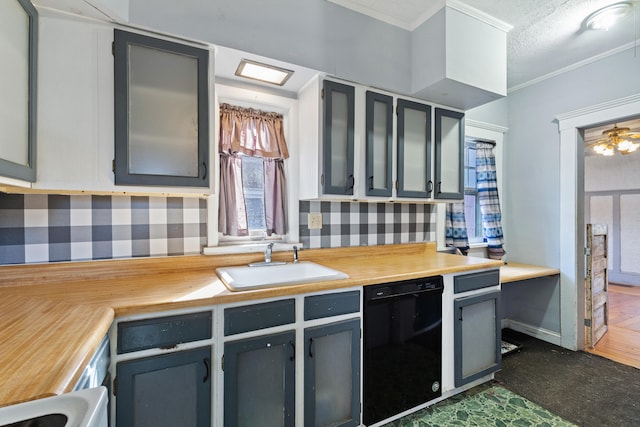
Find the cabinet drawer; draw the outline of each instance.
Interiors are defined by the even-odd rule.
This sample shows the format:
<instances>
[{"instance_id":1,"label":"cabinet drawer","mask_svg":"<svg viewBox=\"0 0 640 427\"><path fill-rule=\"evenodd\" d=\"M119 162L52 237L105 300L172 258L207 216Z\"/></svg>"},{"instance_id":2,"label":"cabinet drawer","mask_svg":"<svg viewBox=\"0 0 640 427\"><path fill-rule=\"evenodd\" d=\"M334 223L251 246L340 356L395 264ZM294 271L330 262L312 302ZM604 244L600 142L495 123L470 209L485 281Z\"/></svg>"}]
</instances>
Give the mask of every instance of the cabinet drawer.
<instances>
[{"instance_id":1,"label":"cabinet drawer","mask_svg":"<svg viewBox=\"0 0 640 427\"><path fill-rule=\"evenodd\" d=\"M483 272L467 274L454 277L454 292L459 293L492 286L495 286L499 284L499 270L492 270Z\"/></svg>"},{"instance_id":2,"label":"cabinet drawer","mask_svg":"<svg viewBox=\"0 0 640 427\"><path fill-rule=\"evenodd\" d=\"M224 335L227 336L255 330L295 323L295 299L283 300L224 309Z\"/></svg>"},{"instance_id":3,"label":"cabinet drawer","mask_svg":"<svg viewBox=\"0 0 640 427\"><path fill-rule=\"evenodd\" d=\"M360 291L346 292L331 294L306 297L304 301L304 320L309 320L322 318L339 315L359 312L360 308Z\"/></svg>"},{"instance_id":4,"label":"cabinet drawer","mask_svg":"<svg viewBox=\"0 0 640 427\"><path fill-rule=\"evenodd\" d=\"M126 353L154 348L172 347L178 344L182 343L208 339L212 338L212 315L210 311L196 313L125 322L118 323L118 337L117 350L118 354Z\"/></svg>"}]
</instances>

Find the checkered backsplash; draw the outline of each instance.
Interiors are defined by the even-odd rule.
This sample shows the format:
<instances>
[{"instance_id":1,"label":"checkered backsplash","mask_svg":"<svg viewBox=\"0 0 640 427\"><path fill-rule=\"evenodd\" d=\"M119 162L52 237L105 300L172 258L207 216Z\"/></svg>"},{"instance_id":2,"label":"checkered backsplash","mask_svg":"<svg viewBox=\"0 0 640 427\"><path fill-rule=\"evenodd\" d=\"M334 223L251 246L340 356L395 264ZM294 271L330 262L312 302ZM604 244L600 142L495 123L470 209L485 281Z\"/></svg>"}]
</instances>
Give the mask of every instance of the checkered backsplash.
<instances>
[{"instance_id":1,"label":"checkered backsplash","mask_svg":"<svg viewBox=\"0 0 640 427\"><path fill-rule=\"evenodd\" d=\"M169 197L66 195L38 195L6 194L0 193L0 264L16 264L176 255L197 254L206 243L206 203L205 199Z\"/></svg>"},{"instance_id":2,"label":"checkered backsplash","mask_svg":"<svg viewBox=\"0 0 640 427\"><path fill-rule=\"evenodd\" d=\"M299 226L301 244L308 248L324 248L377 245L432 241L436 241L436 213L432 204L372 203L317 201L300 201L300 217ZM308 213L322 213L322 229L308 230Z\"/></svg>"}]
</instances>

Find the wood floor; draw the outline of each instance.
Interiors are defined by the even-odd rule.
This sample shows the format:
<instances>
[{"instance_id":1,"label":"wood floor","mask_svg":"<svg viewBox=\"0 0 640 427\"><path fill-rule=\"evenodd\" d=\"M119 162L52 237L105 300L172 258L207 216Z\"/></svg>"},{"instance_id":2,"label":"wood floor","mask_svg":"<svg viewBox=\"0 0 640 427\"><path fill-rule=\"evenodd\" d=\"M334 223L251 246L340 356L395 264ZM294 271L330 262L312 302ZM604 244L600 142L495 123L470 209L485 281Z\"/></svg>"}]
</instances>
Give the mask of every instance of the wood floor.
<instances>
[{"instance_id":1,"label":"wood floor","mask_svg":"<svg viewBox=\"0 0 640 427\"><path fill-rule=\"evenodd\" d=\"M593 349L587 347L585 351L628 365L640 368L640 286L624 286L609 284L609 326L608 331Z\"/></svg>"}]
</instances>

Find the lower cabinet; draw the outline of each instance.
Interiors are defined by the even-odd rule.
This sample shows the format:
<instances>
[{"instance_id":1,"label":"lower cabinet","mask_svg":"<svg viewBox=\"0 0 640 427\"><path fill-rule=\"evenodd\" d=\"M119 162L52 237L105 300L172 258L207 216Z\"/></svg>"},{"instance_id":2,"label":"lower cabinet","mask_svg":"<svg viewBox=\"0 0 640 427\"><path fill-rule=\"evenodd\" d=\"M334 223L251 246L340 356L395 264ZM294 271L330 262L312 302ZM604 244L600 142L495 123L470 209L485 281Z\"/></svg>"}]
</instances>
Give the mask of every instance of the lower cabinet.
<instances>
[{"instance_id":1,"label":"lower cabinet","mask_svg":"<svg viewBox=\"0 0 640 427\"><path fill-rule=\"evenodd\" d=\"M207 346L178 352L119 362L116 366L117 389L116 412L116 423L118 427L134 426L139 427L167 427L184 426L207 427L211 426L211 348Z\"/></svg>"},{"instance_id":2,"label":"lower cabinet","mask_svg":"<svg viewBox=\"0 0 640 427\"><path fill-rule=\"evenodd\" d=\"M483 293L471 296L454 299L454 352L455 356L454 365L455 387L459 387L498 370L501 368L501 328L499 312L500 302L500 290Z\"/></svg>"},{"instance_id":3,"label":"lower cabinet","mask_svg":"<svg viewBox=\"0 0 640 427\"><path fill-rule=\"evenodd\" d=\"M225 336L223 362L223 390L224 426L245 427L291 427L302 424L306 427L351 427L360 425L361 366L360 291L334 293L306 296L246 305L234 305L224 309L222 330ZM296 380L296 374L304 376Z\"/></svg>"},{"instance_id":4,"label":"lower cabinet","mask_svg":"<svg viewBox=\"0 0 640 427\"><path fill-rule=\"evenodd\" d=\"M331 426L350 427L360 425L360 319L354 319L305 329L304 335L305 349L305 366L304 419L306 427L320 427Z\"/></svg>"},{"instance_id":5,"label":"lower cabinet","mask_svg":"<svg viewBox=\"0 0 640 427\"><path fill-rule=\"evenodd\" d=\"M272 427L292 427L295 423L295 331L287 332L228 342L224 346L224 426L251 427L255 426Z\"/></svg>"}]
</instances>

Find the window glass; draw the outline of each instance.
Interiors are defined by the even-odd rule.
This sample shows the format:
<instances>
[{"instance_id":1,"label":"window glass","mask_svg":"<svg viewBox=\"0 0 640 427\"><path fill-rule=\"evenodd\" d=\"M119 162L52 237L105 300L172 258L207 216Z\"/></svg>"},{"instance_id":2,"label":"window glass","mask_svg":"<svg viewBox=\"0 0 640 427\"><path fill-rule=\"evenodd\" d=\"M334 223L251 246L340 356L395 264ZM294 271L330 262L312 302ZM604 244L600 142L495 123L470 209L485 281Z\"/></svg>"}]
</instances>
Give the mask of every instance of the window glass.
<instances>
[{"instance_id":1,"label":"window glass","mask_svg":"<svg viewBox=\"0 0 640 427\"><path fill-rule=\"evenodd\" d=\"M242 156L242 180L247 219L248 230L266 230L264 195L264 174L263 159L258 157Z\"/></svg>"},{"instance_id":2,"label":"window glass","mask_svg":"<svg viewBox=\"0 0 640 427\"><path fill-rule=\"evenodd\" d=\"M476 166L476 153L475 142L472 140L465 140L464 165L464 179L465 193L464 197L465 213L465 219L467 227L467 235L470 243L479 243L484 242L480 208L478 200L477 182L476 175L477 171Z\"/></svg>"}]
</instances>

